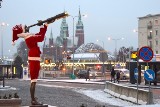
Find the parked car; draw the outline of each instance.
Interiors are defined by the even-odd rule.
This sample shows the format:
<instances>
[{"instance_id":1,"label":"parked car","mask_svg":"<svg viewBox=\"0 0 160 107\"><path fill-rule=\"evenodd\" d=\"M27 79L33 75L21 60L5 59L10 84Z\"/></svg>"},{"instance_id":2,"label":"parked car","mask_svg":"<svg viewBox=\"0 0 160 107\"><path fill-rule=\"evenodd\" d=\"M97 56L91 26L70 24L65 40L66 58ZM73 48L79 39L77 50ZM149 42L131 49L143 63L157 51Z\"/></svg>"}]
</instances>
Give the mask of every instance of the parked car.
<instances>
[{"instance_id":1,"label":"parked car","mask_svg":"<svg viewBox=\"0 0 160 107\"><path fill-rule=\"evenodd\" d=\"M77 77L80 78L86 78L87 72L87 70L79 70L77 73Z\"/></svg>"},{"instance_id":2,"label":"parked car","mask_svg":"<svg viewBox=\"0 0 160 107\"><path fill-rule=\"evenodd\" d=\"M80 78L86 78L87 72L87 70L79 70L77 73L77 77ZM97 75L97 72L92 70L90 72L90 76L89 74L90 78L94 78L95 79Z\"/></svg>"},{"instance_id":3,"label":"parked car","mask_svg":"<svg viewBox=\"0 0 160 107\"><path fill-rule=\"evenodd\" d=\"M157 74L157 81L159 81L160 83L160 71L158 71Z\"/></svg>"},{"instance_id":4,"label":"parked car","mask_svg":"<svg viewBox=\"0 0 160 107\"><path fill-rule=\"evenodd\" d=\"M115 69L115 72L120 72L120 79L122 80L123 78L123 80L131 78L130 77L130 71L127 69Z\"/></svg>"}]
</instances>

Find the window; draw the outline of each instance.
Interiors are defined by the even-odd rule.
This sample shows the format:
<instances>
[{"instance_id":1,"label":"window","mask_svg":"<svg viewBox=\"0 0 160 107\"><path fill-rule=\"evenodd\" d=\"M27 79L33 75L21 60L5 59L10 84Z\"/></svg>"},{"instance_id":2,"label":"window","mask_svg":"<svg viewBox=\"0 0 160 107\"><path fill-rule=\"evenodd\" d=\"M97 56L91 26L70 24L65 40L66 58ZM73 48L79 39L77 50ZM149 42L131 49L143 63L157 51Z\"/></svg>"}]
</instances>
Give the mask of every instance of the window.
<instances>
[{"instance_id":1,"label":"window","mask_svg":"<svg viewBox=\"0 0 160 107\"><path fill-rule=\"evenodd\" d=\"M158 35L158 30L155 30L156 35Z\"/></svg>"},{"instance_id":2,"label":"window","mask_svg":"<svg viewBox=\"0 0 160 107\"><path fill-rule=\"evenodd\" d=\"M150 33L150 38L152 35L152 31L148 32Z\"/></svg>"},{"instance_id":3,"label":"window","mask_svg":"<svg viewBox=\"0 0 160 107\"><path fill-rule=\"evenodd\" d=\"M156 39L156 45L158 45L158 41Z\"/></svg>"}]
</instances>

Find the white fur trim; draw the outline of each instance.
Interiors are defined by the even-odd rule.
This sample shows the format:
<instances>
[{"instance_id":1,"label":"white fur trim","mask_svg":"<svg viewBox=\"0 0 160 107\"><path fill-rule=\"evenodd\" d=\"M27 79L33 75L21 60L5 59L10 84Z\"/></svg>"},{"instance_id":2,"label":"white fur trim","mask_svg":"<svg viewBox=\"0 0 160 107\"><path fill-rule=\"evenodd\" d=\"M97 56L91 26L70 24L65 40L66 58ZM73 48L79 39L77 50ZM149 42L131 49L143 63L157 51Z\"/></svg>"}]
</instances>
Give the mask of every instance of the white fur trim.
<instances>
[{"instance_id":1,"label":"white fur trim","mask_svg":"<svg viewBox=\"0 0 160 107\"><path fill-rule=\"evenodd\" d=\"M37 82L37 79L33 79L32 78L31 83L33 82Z\"/></svg>"},{"instance_id":2,"label":"white fur trim","mask_svg":"<svg viewBox=\"0 0 160 107\"><path fill-rule=\"evenodd\" d=\"M16 35L19 36L17 37L24 38L30 35L30 33L21 33Z\"/></svg>"},{"instance_id":3,"label":"white fur trim","mask_svg":"<svg viewBox=\"0 0 160 107\"><path fill-rule=\"evenodd\" d=\"M31 60L40 61L40 57L28 57L28 60Z\"/></svg>"},{"instance_id":4,"label":"white fur trim","mask_svg":"<svg viewBox=\"0 0 160 107\"><path fill-rule=\"evenodd\" d=\"M27 36L23 38L26 39L32 36L30 35Z\"/></svg>"},{"instance_id":5,"label":"white fur trim","mask_svg":"<svg viewBox=\"0 0 160 107\"><path fill-rule=\"evenodd\" d=\"M41 25L40 28L44 28L44 25Z\"/></svg>"}]
</instances>

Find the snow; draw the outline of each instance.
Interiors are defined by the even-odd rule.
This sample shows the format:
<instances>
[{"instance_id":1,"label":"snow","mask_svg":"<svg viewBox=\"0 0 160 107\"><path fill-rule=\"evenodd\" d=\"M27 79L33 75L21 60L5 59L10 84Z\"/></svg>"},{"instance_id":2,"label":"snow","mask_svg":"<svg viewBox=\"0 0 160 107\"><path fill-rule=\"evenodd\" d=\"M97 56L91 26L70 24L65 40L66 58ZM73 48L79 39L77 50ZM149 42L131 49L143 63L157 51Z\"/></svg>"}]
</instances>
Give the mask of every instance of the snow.
<instances>
[{"instance_id":1,"label":"snow","mask_svg":"<svg viewBox=\"0 0 160 107\"><path fill-rule=\"evenodd\" d=\"M37 84L40 85L48 87L55 87L64 88L68 88L72 89L77 92L85 95L91 98L100 102L105 103L112 105L126 107L160 107L160 99L158 99L154 100L154 103L156 104L152 105L137 105L133 103L129 102L125 100L120 99L110 95L110 94L107 93L103 90L88 89L82 88L78 88L76 89L72 87L64 86L66 87L62 86L51 85ZM41 81L51 81L49 82L54 81L69 82L85 83L85 84L87 83L92 84L90 83L100 84L104 84L104 82L94 82L95 80L85 81L85 79L81 79L67 80L69 79L65 80L64 79L58 80L42 79L38 79Z\"/></svg>"},{"instance_id":2,"label":"snow","mask_svg":"<svg viewBox=\"0 0 160 107\"><path fill-rule=\"evenodd\" d=\"M121 106L127 106L125 105L130 106L136 105L130 102L125 101L114 97L106 93L102 90L87 90L79 89L81 90L77 90L77 92L87 95L87 96L96 100L100 102L107 103L108 105L108 103L112 105Z\"/></svg>"}]
</instances>

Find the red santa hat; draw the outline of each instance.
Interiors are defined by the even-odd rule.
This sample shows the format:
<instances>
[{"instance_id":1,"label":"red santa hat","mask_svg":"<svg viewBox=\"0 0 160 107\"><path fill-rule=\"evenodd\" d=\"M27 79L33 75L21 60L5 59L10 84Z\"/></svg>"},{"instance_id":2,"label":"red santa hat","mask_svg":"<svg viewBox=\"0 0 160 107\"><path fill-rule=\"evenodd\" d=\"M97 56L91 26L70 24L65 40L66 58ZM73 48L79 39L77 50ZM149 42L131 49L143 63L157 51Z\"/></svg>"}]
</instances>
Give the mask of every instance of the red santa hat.
<instances>
[{"instance_id":1,"label":"red santa hat","mask_svg":"<svg viewBox=\"0 0 160 107\"><path fill-rule=\"evenodd\" d=\"M16 40L19 38L17 35L23 32L23 28L21 24L19 25L17 25L12 28L13 33L12 36L12 45L14 45Z\"/></svg>"}]
</instances>

